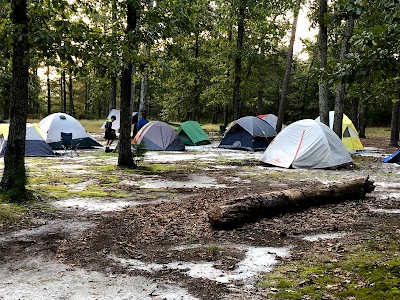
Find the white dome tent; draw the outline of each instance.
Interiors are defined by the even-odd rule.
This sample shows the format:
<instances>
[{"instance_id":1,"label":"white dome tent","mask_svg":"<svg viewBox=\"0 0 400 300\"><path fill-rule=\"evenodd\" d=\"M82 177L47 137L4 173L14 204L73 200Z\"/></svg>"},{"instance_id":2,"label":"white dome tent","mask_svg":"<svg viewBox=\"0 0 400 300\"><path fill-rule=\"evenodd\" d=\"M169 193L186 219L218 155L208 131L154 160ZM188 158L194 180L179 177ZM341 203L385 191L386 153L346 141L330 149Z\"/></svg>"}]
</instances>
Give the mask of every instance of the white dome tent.
<instances>
[{"instance_id":1,"label":"white dome tent","mask_svg":"<svg viewBox=\"0 0 400 300\"><path fill-rule=\"evenodd\" d=\"M286 127L278 134L265 151L261 159L264 162L273 165L286 168L292 167L295 168L329 168L351 163L352 159L350 155L340 139L333 130L324 124L310 119L305 119L293 123Z\"/></svg>"},{"instance_id":2,"label":"white dome tent","mask_svg":"<svg viewBox=\"0 0 400 300\"><path fill-rule=\"evenodd\" d=\"M71 116L65 113L54 113L42 119L39 123L39 126L43 133L43 137L48 144L54 149L61 149L61 132L72 133L73 141L80 139L79 148L88 148L97 146L102 148L102 145L93 137L89 134L81 124L81 123Z\"/></svg>"}]
</instances>

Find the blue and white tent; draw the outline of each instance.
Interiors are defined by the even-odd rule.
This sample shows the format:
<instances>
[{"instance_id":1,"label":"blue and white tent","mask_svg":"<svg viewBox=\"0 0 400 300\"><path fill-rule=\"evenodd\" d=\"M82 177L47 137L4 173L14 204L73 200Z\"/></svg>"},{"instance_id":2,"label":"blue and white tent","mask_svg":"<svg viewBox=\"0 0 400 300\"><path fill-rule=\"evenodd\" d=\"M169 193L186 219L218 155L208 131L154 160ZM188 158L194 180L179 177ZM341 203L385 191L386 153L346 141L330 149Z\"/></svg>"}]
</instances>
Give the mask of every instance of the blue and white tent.
<instances>
[{"instance_id":1,"label":"blue and white tent","mask_svg":"<svg viewBox=\"0 0 400 300\"><path fill-rule=\"evenodd\" d=\"M262 119L257 117L251 116L247 116L239 119L235 121L228 129L225 133L218 147L221 148L234 149L256 151L262 151L266 149L271 141L276 135L276 131L269 123Z\"/></svg>"},{"instance_id":2,"label":"blue and white tent","mask_svg":"<svg viewBox=\"0 0 400 300\"><path fill-rule=\"evenodd\" d=\"M27 124L26 127L25 152L25 156L54 156L55 154L50 146L46 142L43 138L40 132L40 129L37 124ZM9 130L9 124L0 124L0 156L4 156L6 149L8 140Z\"/></svg>"}]
</instances>

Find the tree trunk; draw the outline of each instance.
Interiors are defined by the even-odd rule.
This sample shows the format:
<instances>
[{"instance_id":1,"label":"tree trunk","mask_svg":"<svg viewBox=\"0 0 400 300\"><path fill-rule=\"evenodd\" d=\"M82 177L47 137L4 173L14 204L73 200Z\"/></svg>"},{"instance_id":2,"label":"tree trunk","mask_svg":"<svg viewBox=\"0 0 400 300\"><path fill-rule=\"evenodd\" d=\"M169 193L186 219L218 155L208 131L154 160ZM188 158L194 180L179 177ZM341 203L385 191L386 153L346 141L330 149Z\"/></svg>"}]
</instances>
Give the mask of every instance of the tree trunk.
<instances>
[{"instance_id":1,"label":"tree trunk","mask_svg":"<svg viewBox=\"0 0 400 300\"><path fill-rule=\"evenodd\" d=\"M62 83L62 92L61 90L62 96L62 112L66 113L65 112L67 111L66 94L66 73L64 69L63 68L61 77Z\"/></svg>"},{"instance_id":2,"label":"tree trunk","mask_svg":"<svg viewBox=\"0 0 400 300\"><path fill-rule=\"evenodd\" d=\"M242 68L242 57L243 47L244 29L244 25L246 1L244 0L239 1L238 17L237 40L235 60L234 73L233 101L233 117L236 121L240 116L240 107L241 103L240 94L241 72Z\"/></svg>"},{"instance_id":3,"label":"tree trunk","mask_svg":"<svg viewBox=\"0 0 400 300\"><path fill-rule=\"evenodd\" d=\"M359 124L359 137L362 138L366 138L366 120L367 108L368 100L365 100L363 99L359 109L359 120L358 118Z\"/></svg>"},{"instance_id":4,"label":"tree trunk","mask_svg":"<svg viewBox=\"0 0 400 300\"><path fill-rule=\"evenodd\" d=\"M25 155L25 144L27 116L28 96L29 68L29 53L28 30L27 0L12 0L12 21L14 25L14 30L12 68L12 100L10 112L10 120L9 135L4 160L4 169L1 184L2 189L10 193L11 200L19 202L24 202L26 195L26 190L25 186L26 182Z\"/></svg>"},{"instance_id":5,"label":"tree trunk","mask_svg":"<svg viewBox=\"0 0 400 300\"><path fill-rule=\"evenodd\" d=\"M399 121L400 105L400 101L397 101L393 103L392 108L391 127L390 145L393 146L398 146L399 134Z\"/></svg>"},{"instance_id":6,"label":"tree trunk","mask_svg":"<svg viewBox=\"0 0 400 300\"><path fill-rule=\"evenodd\" d=\"M119 147L118 165L124 167L136 167L132 154L131 145L132 114L131 97L132 71L133 65L129 58L128 59L122 72L121 85L121 105ZM127 49L134 49L133 44L132 37L136 28L139 16L139 10L140 4L136 1L126 0L127 14L127 27L126 31Z\"/></svg>"},{"instance_id":7,"label":"tree trunk","mask_svg":"<svg viewBox=\"0 0 400 300\"><path fill-rule=\"evenodd\" d=\"M359 99L358 97L354 97L351 101L351 103L350 116L349 116L351 120L352 120L354 125L358 132L359 128L359 119L358 115Z\"/></svg>"},{"instance_id":8,"label":"tree trunk","mask_svg":"<svg viewBox=\"0 0 400 300\"><path fill-rule=\"evenodd\" d=\"M329 113L328 90L328 84L326 79L327 65L327 49L328 51L327 41L328 37L327 32L327 27L325 23L325 16L327 13L327 0L319 0L319 14L318 18L319 28L318 42L319 48L320 68L319 89L319 105L320 121L328 126L329 126Z\"/></svg>"},{"instance_id":9,"label":"tree trunk","mask_svg":"<svg viewBox=\"0 0 400 300\"><path fill-rule=\"evenodd\" d=\"M86 117L89 113L90 104L89 103L89 85L87 79L85 79L85 85L84 102L84 109L85 115Z\"/></svg>"},{"instance_id":10,"label":"tree trunk","mask_svg":"<svg viewBox=\"0 0 400 300\"><path fill-rule=\"evenodd\" d=\"M197 66L195 69L194 80L193 101L193 111L192 120L196 121L200 120L200 111L199 106L200 108L200 90L199 81L200 83L199 76L200 78L199 72ZM199 34L198 25L196 25L195 42L194 52L194 56L196 61L199 56Z\"/></svg>"},{"instance_id":11,"label":"tree trunk","mask_svg":"<svg viewBox=\"0 0 400 300\"><path fill-rule=\"evenodd\" d=\"M262 87L260 87L257 92L257 115L260 115L264 113L263 96L263 92L261 88Z\"/></svg>"},{"instance_id":12,"label":"tree trunk","mask_svg":"<svg viewBox=\"0 0 400 300\"><path fill-rule=\"evenodd\" d=\"M117 90L117 79L115 75L112 75L110 79L110 99L109 108L110 112L111 110L116 108ZM112 24L113 22L112 32L113 38L116 35L114 27L116 22L117 22L117 11L118 9L116 0L113 0L111 6L112 4ZM117 54L113 53L111 54L114 56Z\"/></svg>"},{"instance_id":13,"label":"tree trunk","mask_svg":"<svg viewBox=\"0 0 400 300\"><path fill-rule=\"evenodd\" d=\"M367 178L360 178L338 185L334 185L313 190L307 189L308 190L293 189L273 192L257 195L246 196L228 201L222 206L216 207L209 212L209 221L214 229L231 229L236 228L246 223L254 222L263 218L275 216L279 214L300 211L315 206L331 203L337 203L346 200L364 199L366 194L372 192L375 187L372 181Z\"/></svg>"},{"instance_id":14,"label":"tree trunk","mask_svg":"<svg viewBox=\"0 0 400 300\"><path fill-rule=\"evenodd\" d=\"M48 65L47 72L47 115L50 115L51 113L51 91L50 74L50 68Z\"/></svg>"},{"instance_id":15,"label":"tree trunk","mask_svg":"<svg viewBox=\"0 0 400 300\"><path fill-rule=\"evenodd\" d=\"M337 87L335 101L335 107L334 112L335 110L334 118L333 131L342 139L342 131L343 113L345 93L345 82L340 82ZM350 14L346 22L344 34L341 47L340 54L340 63L342 63L346 60L350 47L350 40L353 32L354 26L354 17Z\"/></svg>"},{"instance_id":16,"label":"tree trunk","mask_svg":"<svg viewBox=\"0 0 400 300\"><path fill-rule=\"evenodd\" d=\"M73 76L69 75L69 84L68 86L69 90L69 115L74 116L74 112L73 95L73 84L72 77Z\"/></svg>"},{"instance_id":17,"label":"tree trunk","mask_svg":"<svg viewBox=\"0 0 400 300\"><path fill-rule=\"evenodd\" d=\"M62 74L61 72L60 80L59 84L60 82L60 112L63 112L63 96L64 94L63 89L64 91L63 84L63 79Z\"/></svg>"},{"instance_id":18,"label":"tree trunk","mask_svg":"<svg viewBox=\"0 0 400 300\"><path fill-rule=\"evenodd\" d=\"M300 119L304 119L305 112L307 101L307 93L309 85L310 79L310 77L312 73L311 71L313 67L315 56L316 55L313 55L310 65L308 69L308 75L306 81L304 85L303 97L302 101Z\"/></svg>"},{"instance_id":19,"label":"tree trunk","mask_svg":"<svg viewBox=\"0 0 400 300\"><path fill-rule=\"evenodd\" d=\"M284 119L284 116L287 104L287 96L289 92L289 87L292 67L293 61L293 51L296 34L297 25L299 12L301 3L301 0L297 0L295 9L290 41L288 49L287 58L286 68L283 82L282 87L282 91L279 104L278 114L278 118L276 126L276 131L278 134L281 130Z\"/></svg>"},{"instance_id":20,"label":"tree trunk","mask_svg":"<svg viewBox=\"0 0 400 300\"><path fill-rule=\"evenodd\" d=\"M131 84L131 100L130 98L131 104L131 110L129 111L136 111L137 107L135 107L135 101L136 85L132 79ZM136 72L136 68L133 64L132 69L132 76L135 76Z\"/></svg>"},{"instance_id":21,"label":"tree trunk","mask_svg":"<svg viewBox=\"0 0 400 300\"><path fill-rule=\"evenodd\" d=\"M109 107L110 111L116 108L117 90L117 78L114 76L112 76L110 80L110 100Z\"/></svg>"},{"instance_id":22,"label":"tree trunk","mask_svg":"<svg viewBox=\"0 0 400 300\"><path fill-rule=\"evenodd\" d=\"M148 72L145 70L143 73L143 78L142 76L141 84L140 99L139 106L138 119L141 117L145 119L146 119L147 116L146 115L147 108L146 107L146 102L148 95Z\"/></svg>"}]
</instances>

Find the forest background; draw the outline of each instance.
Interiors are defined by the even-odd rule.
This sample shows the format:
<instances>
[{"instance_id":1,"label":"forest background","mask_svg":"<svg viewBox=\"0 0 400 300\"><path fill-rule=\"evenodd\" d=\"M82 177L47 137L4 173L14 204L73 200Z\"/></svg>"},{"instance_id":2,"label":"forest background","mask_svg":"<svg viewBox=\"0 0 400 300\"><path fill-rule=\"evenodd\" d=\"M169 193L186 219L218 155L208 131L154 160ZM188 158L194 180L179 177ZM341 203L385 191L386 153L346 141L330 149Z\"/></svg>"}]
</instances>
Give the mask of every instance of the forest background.
<instances>
[{"instance_id":1,"label":"forest background","mask_svg":"<svg viewBox=\"0 0 400 300\"><path fill-rule=\"evenodd\" d=\"M120 78L124 56L129 55L133 64L132 96L131 100L132 110L146 112L147 118L168 121L197 120L201 122L227 123L239 116L273 113L277 116L288 55L288 36L292 27L294 13L298 8L295 1L282 0L274 1L241 0L223 1L137 1L137 25L129 51L123 41L126 30L126 1L28 1L30 57L29 96L29 118L41 118L53 112L66 112L78 119L104 119L113 107L119 107L120 95ZM321 68L316 39L302 40L304 47L300 59L295 53L291 67L291 76L283 123L287 123L306 118L316 118L319 114L319 84L322 79L328 83L329 110L334 109L334 98L338 84L346 84L344 111L353 121L356 127L390 125L393 108L398 111L399 85L399 8L396 0L376 1L331 1L324 17L328 35L328 60L326 68ZM0 110L2 119L8 120L12 93L11 74L12 49L11 2L2 0L0 8L0 40L1 44L0 77ZM346 60L340 60L340 50L346 22L350 14L356 19ZM317 27L319 0L300 3L308 9L312 26ZM44 82L38 75L39 68L48 71L49 75ZM235 116L235 101L238 108Z\"/></svg>"},{"instance_id":2,"label":"forest background","mask_svg":"<svg viewBox=\"0 0 400 300\"><path fill-rule=\"evenodd\" d=\"M308 2L281 0L274 1L236 0L229 1L181 0L156 1L152 0L99 1L83 0L52 1L2 0L0 4L0 36L2 60L0 60L0 102L4 120L10 119L10 133L4 160L5 167L1 183L2 189L16 194L18 199L25 198L26 169L24 160L26 123L28 117L39 118L56 111L66 112L79 119L85 118L102 119L119 104L121 111L118 165L122 167L137 167L132 158L131 139L131 111L138 110L140 116L168 121L193 120L216 123L223 121L224 126L242 116L278 112L277 133L283 124L306 118L314 118L319 114L323 123L328 124L328 111L335 109L333 129L340 137L342 133L342 114L346 112L358 128L360 136L364 137L367 120L374 125L386 125L391 116L391 145L397 145L399 138L399 69L399 28L400 10L397 0L312 1ZM309 9L309 18L318 29L318 41L304 41L308 59L304 60L292 55L299 9L306 4ZM47 68L47 93L43 93L38 68ZM49 73L52 68L59 74L58 80L52 80ZM286 43L290 31L290 43Z\"/></svg>"}]
</instances>

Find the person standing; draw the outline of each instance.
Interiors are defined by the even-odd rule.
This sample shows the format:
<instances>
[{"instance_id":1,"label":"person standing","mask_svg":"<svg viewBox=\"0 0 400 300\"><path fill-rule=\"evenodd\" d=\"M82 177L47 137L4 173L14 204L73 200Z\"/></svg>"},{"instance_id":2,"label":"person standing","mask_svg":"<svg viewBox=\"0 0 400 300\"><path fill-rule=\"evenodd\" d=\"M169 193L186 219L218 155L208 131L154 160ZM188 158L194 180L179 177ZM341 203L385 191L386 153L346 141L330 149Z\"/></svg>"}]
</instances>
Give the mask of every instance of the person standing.
<instances>
[{"instance_id":1,"label":"person standing","mask_svg":"<svg viewBox=\"0 0 400 300\"><path fill-rule=\"evenodd\" d=\"M116 138L116 133L114 129L112 129L112 123L116 120L116 116L112 115L111 118L106 121L105 128L105 136L104 136L106 140L106 147L105 152L111 152L110 147L113 142Z\"/></svg>"}]
</instances>

